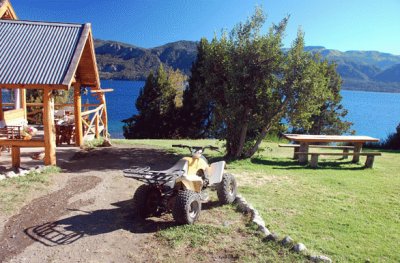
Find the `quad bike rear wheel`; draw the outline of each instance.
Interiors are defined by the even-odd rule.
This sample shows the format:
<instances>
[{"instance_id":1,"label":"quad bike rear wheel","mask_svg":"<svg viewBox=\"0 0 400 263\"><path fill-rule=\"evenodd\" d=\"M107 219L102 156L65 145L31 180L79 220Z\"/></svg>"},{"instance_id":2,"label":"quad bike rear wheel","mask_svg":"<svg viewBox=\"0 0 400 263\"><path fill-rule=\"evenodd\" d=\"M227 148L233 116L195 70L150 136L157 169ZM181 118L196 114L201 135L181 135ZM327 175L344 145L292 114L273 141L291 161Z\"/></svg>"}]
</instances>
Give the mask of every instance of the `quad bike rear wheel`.
<instances>
[{"instance_id":1,"label":"quad bike rear wheel","mask_svg":"<svg viewBox=\"0 0 400 263\"><path fill-rule=\"evenodd\" d=\"M229 204L233 203L236 198L237 190L237 184L234 176L231 174L225 173L227 174L223 174L223 176L222 181L218 184L217 188L217 192L218 198L221 204Z\"/></svg>"},{"instance_id":2,"label":"quad bike rear wheel","mask_svg":"<svg viewBox=\"0 0 400 263\"><path fill-rule=\"evenodd\" d=\"M188 190L184 190L177 193L175 204L172 212L174 218L177 223L182 224L193 224L198 218L200 214L201 208L201 204L200 195L194 191Z\"/></svg>"},{"instance_id":3,"label":"quad bike rear wheel","mask_svg":"<svg viewBox=\"0 0 400 263\"><path fill-rule=\"evenodd\" d=\"M159 190L155 187L150 185L143 184L138 187L134 195L133 200L133 208L135 216L142 219L149 217L156 214L161 200L161 194Z\"/></svg>"}]
</instances>

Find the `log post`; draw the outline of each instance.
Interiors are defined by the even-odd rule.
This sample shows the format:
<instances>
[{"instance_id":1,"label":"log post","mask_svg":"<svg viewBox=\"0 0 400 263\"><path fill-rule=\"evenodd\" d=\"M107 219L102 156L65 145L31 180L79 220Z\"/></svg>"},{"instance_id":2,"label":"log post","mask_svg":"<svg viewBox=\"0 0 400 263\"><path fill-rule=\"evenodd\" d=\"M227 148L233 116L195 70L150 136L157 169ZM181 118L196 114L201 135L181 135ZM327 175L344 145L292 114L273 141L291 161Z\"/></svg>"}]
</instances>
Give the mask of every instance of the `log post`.
<instances>
[{"instance_id":1,"label":"log post","mask_svg":"<svg viewBox=\"0 0 400 263\"><path fill-rule=\"evenodd\" d=\"M2 96L2 90L4 89L0 88L0 119L4 119L3 113L3 109Z\"/></svg>"},{"instance_id":2,"label":"log post","mask_svg":"<svg viewBox=\"0 0 400 263\"><path fill-rule=\"evenodd\" d=\"M27 111L26 94L26 89L22 88L20 90L20 103L21 107L24 111L24 117L26 121L27 119Z\"/></svg>"},{"instance_id":3,"label":"log post","mask_svg":"<svg viewBox=\"0 0 400 263\"><path fill-rule=\"evenodd\" d=\"M102 117L103 125L104 125L103 136L104 138L108 138L108 125L107 108L105 95L103 92L101 95L101 101L103 104L104 105Z\"/></svg>"},{"instance_id":4,"label":"log post","mask_svg":"<svg viewBox=\"0 0 400 263\"><path fill-rule=\"evenodd\" d=\"M12 146L11 152L12 158L12 166L13 168L17 168L20 167L20 147L16 146Z\"/></svg>"},{"instance_id":5,"label":"log post","mask_svg":"<svg viewBox=\"0 0 400 263\"><path fill-rule=\"evenodd\" d=\"M81 86L79 82L74 83L74 108L75 128L75 142L76 146L82 146L83 144L83 136L82 117L82 110L81 112L82 107L82 103L80 91Z\"/></svg>"},{"instance_id":6,"label":"log post","mask_svg":"<svg viewBox=\"0 0 400 263\"><path fill-rule=\"evenodd\" d=\"M43 91L43 111L44 109L43 116L44 134L45 154L44 161L45 165L56 165L56 134L54 120L54 99L52 95L52 90L46 87Z\"/></svg>"}]
</instances>

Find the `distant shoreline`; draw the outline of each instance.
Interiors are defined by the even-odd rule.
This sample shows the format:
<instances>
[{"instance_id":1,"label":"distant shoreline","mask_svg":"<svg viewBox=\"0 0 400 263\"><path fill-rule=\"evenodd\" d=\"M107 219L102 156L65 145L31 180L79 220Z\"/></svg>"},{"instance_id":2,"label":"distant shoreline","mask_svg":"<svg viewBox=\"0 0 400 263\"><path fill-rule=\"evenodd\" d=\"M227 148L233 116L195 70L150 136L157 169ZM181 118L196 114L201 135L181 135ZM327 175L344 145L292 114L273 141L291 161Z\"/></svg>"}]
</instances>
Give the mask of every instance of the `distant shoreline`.
<instances>
[{"instance_id":1,"label":"distant shoreline","mask_svg":"<svg viewBox=\"0 0 400 263\"><path fill-rule=\"evenodd\" d=\"M344 84L342 87L342 90L360 91L367 92L371 92L390 93L400 93L400 89L398 90L392 90L384 88L382 89L376 89L372 88L370 89L354 88L346 87ZM145 82L145 79L121 79L115 78L111 79L103 78L100 80L105 81L140 81ZM400 83L398 83L399 85L400 87Z\"/></svg>"}]
</instances>

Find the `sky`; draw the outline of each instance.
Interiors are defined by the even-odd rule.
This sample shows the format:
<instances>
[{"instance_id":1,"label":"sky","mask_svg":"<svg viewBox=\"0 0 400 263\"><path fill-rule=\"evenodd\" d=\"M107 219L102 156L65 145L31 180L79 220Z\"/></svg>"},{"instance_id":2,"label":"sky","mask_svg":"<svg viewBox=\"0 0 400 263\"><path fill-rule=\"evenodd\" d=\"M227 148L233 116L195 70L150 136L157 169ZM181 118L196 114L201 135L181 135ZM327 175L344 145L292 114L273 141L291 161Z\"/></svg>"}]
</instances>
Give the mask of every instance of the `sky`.
<instances>
[{"instance_id":1,"label":"sky","mask_svg":"<svg viewBox=\"0 0 400 263\"><path fill-rule=\"evenodd\" d=\"M400 55L400 0L267 0L161 0L31 0L10 0L19 18L24 20L84 23L90 22L92 26L94 37L105 40L113 40L127 43L146 48L154 47L180 40L187 40L198 41L202 36L210 39L215 35L220 33L222 29L231 30L237 23L242 22L252 15L256 6L261 6L267 15L267 20L263 32L267 32L268 27L273 23L277 23L286 16L290 15L289 21L284 42L285 47L289 47L296 36L297 31L300 27L305 33L305 41L307 46L321 46L342 51L353 50L373 50Z\"/></svg>"}]
</instances>

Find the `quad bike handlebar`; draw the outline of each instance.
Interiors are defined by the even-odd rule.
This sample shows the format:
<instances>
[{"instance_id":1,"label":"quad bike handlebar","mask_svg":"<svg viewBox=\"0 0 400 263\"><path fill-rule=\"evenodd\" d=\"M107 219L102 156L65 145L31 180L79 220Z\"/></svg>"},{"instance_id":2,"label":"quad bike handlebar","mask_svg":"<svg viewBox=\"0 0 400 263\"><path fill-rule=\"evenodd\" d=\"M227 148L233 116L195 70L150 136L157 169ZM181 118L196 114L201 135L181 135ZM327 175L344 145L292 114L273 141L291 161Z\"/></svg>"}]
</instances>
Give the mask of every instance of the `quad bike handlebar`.
<instances>
[{"instance_id":1,"label":"quad bike handlebar","mask_svg":"<svg viewBox=\"0 0 400 263\"><path fill-rule=\"evenodd\" d=\"M205 149L209 149L215 151L220 152L218 147L212 146L213 145L201 146L192 146L180 144L174 144L176 145L172 145L172 147L181 148L185 148L189 149L189 150L192 154L193 152L201 150L203 153Z\"/></svg>"}]
</instances>

